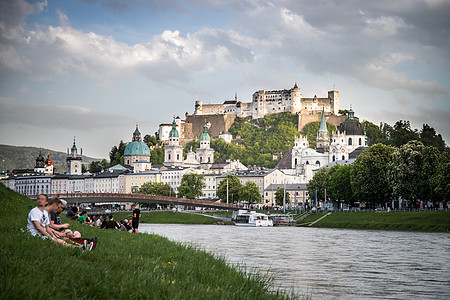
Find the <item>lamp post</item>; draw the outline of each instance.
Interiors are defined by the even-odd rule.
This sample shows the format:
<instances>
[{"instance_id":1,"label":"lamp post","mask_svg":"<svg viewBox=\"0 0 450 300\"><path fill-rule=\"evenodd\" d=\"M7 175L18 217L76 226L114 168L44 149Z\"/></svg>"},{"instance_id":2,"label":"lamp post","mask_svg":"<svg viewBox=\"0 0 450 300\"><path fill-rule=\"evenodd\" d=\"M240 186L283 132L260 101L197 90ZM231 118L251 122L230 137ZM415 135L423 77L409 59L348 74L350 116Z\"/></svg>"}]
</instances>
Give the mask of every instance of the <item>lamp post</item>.
<instances>
[{"instance_id":1,"label":"lamp post","mask_svg":"<svg viewBox=\"0 0 450 300\"><path fill-rule=\"evenodd\" d=\"M229 201L229 197L228 184L228 178L227 180L227 197L226 201L228 202L226 202L228 205Z\"/></svg>"}]
</instances>

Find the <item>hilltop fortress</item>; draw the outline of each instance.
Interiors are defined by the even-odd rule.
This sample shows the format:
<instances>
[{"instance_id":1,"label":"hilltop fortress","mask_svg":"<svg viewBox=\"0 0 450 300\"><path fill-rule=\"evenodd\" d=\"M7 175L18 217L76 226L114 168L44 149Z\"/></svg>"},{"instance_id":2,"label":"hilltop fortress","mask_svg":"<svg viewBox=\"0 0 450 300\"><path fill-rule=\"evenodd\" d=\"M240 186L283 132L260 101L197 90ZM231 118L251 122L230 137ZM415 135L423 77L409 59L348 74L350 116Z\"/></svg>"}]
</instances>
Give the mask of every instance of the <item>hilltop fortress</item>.
<instances>
[{"instance_id":1,"label":"hilltop fortress","mask_svg":"<svg viewBox=\"0 0 450 300\"><path fill-rule=\"evenodd\" d=\"M213 138L220 135L227 134L228 130L232 125L236 117L252 117L252 119L257 119L262 118L266 115L288 112L299 115L298 126L299 132L308 122L320 121L322 112L324 110L328 123L337 126L347 118L338 115L339 109L339 91L329 91L326 98L318 98L316 95L311 98L303 98L299 87L295 84L292 89L274 90L260 90L253 93L251 102L243 102L239 101L236 93L234 100L227 100L220 104L204 104L203 101L196 101L193 115L185 114L186 120L176 119L177 127L181 135L181 142L199 138L203 131L203 124L208 123L208 130ZM169 133L172 128L172 124L161 124L159 130L159 135L161 140L168 140Z\"/></svg>"}]
</instances>

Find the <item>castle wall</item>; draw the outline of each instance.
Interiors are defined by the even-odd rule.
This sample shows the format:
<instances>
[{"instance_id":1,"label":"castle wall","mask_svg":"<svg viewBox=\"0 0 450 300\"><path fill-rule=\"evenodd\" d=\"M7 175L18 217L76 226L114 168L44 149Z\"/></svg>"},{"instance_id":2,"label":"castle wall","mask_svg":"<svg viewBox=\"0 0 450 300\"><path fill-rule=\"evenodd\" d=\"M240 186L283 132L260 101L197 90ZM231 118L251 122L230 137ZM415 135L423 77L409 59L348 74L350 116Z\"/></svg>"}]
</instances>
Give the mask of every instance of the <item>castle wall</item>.
<instances>
[{"instance_id":1,"label":"castle wall","mask_svg":"<svg viewBox=\"0 0 450 300\"><path fill-rule=\"evenodd\" d=\"M212 125L208 128L208 132L212 138L213 137L217 136L223 131L228 131L236 119L236 115L216 114L218 115L190 115L186 116L186 123L190 123L192 127L191 132L194 139L199 139L201 134L203 133L203 127L205 123L209 123Z\"/></svg>"}]
</instances>

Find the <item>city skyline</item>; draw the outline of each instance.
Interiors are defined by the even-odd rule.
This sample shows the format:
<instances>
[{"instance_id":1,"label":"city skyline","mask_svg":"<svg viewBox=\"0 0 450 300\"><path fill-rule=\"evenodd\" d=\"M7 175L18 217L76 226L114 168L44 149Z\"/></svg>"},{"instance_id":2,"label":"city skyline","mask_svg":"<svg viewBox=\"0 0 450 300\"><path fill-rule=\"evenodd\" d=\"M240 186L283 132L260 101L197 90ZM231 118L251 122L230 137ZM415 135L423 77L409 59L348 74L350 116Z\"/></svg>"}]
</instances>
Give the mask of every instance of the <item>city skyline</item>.
<instances>
[{"instance_id":1,"label":"city skyline","mask_svg":"<svg viewBox=\"0 0 450 300\"><path fill-rule=\"evenodd\" d=\"M420 129L423 123L430 124L449 144L450 134L449 58L447 51L450 42L448 13L450 2L436 0L359 2L349 1L268 1L99 1L91 0L69 1L29 1L20 0L0 3L0 56L1 91L0 98L0 144L43 147L65 152L76 136L78 145L90 157L107 158L111 147L122 141L130 141L137 121L143 135L156 133L159 123L169 123L174 115L183 118L185 113L193 113L196 99L208 103L218 103L233 99L236 92L240 101L250 102L252 93L261 89L274 90L291 88L296 81L304 97L325 97L328 90L337 89L340 93L340 109L347 109L352 105L358 117L375 123L386 122L392 125L399 120L409 120L413 128Z\"/></svg>"}]
</instances>

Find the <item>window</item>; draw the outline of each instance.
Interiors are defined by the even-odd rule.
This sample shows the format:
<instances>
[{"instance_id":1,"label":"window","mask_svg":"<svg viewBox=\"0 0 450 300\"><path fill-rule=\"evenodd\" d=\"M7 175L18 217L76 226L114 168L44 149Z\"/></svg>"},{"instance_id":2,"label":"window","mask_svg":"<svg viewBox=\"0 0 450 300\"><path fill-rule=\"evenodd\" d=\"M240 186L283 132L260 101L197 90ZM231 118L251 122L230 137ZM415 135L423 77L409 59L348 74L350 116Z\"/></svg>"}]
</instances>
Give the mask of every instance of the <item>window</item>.
<instances>
[{"instance_id":1,"label":"window","mask_svg":"<svg viewBox=\"0 0 450 300\"><path fill-rule=\"evenodd\" d=\"M343 154L342 159L343 160L345 160L345 156Z\"/></svg>"},{"instance_id":2,"label":"window","mask_svg":"<svg viewBox=\"0 0 450 300\"><path fill-rule=\"evenodd\" d=\"M318 161L316 161L316 163L319 167L320 166L320 162Z\"/></svg>"},{"instance_id":3,"label":"window","mask_svg":"<svg viewBox=\"0 0 450 300\"><path fill-rule=\"evenodd\" d=\"M362 141L360 137L359 140L359 145L362 145Z\"/></svg>"},{"instance_id":4,"label":"window","mask_svg":"<svg viewBox=\"0 0 450 300\"><path fill-rule=\"evenodd\" d=\"M335 159L335 155L333 155L332 160L334 163Z\"/></svg>"},{"instance_id":5,"label":"window","mask_svg":"<svg viewBox=\"0 0 450 300\"><path fill-rule=\"evenodd\" d=\"M348 145L352 145L352 138L349 138L348 143Z\"/></svg>"}]
</instances>

